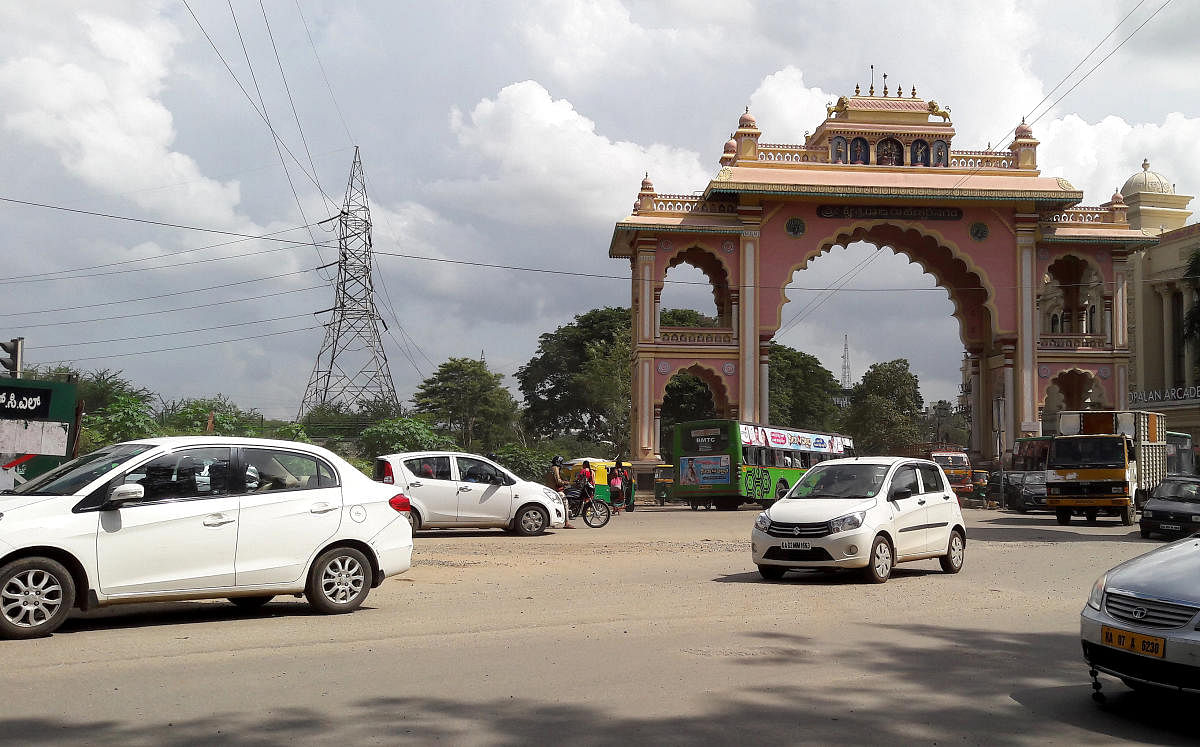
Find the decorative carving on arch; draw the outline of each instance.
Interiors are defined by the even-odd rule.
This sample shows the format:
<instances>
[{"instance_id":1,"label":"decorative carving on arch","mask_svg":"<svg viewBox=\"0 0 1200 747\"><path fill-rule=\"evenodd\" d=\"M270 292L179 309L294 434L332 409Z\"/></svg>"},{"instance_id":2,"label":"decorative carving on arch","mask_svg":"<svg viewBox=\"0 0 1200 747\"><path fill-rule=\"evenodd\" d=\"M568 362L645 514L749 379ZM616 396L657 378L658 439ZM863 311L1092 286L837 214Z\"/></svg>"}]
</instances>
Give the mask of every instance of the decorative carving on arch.
<instances>
[{"instance_id":1,"label":"decorative carving on arch","mask_svg":"<svg viewBox=\"0 0 1200 747\"><path fill-rule=\"evenodd\" d=\"M921 230L880 221L862 221L845 227L821 240L793 266L783 279L781 285L790 284L795 272L804 268L813 259L829 252L835 247L843 247L860 240L881 248L886 247L904 255L934 277L940 287L947 291L954 308L953 316L959 321L960 339L966 347L977 346L999 335L995 290L986 278L986 274L969 256L962 253L954 243L935 231L925 228ZM781 289L774 320L764 319L761 332L774 334L781 325L784 305L790 301Z\"/></svg>"},{"instance_id":2,"label":"decorative carving on arch","mask_svg":"<svg viewBox=\"0 0 1200 747\"><path fill-rule=\"evenodd\" d=\"M1076 367L1072 367L1058 372L1048 383L1040 403L1045 422L1055 422L1054 414L1061 410L1112 409L1111 399L1102 381L1094 372Z\"/></svg>"},{"instance_id":3,"label":"decorative carving on arch","mask_svg":"<svg viewBox=\"0 0 1200 747\"><path fill-rule=\"evenodd\" d=\"M725 261L716 251L696 244L678 250L670 256L655 286L656 293L660 293L664 286L667 272L671 269L685 263L693 266L702 271L711 284L718 320L727 323L731 319L732 309L732 300L729 277L730 273Z\"/></svg>"},{"instance_id":4,"label":"decorative carving on arch","mask_svg":"<svg viewBox=\"0 0 1200 747\"><path fill-rule=\"evenodd\" d=\"M1109 290L1104 280L1101 267L1094 257L1068 252L1057 253L1051 260L1043 276L1038 295L1039 312L1042 317L1041 329L1054 333L1053 315L1060 317L1058 333L1096 334L1103 321L1097 318L1096 308L1103 308L1104 299Z\"/></svg>"},{"instance_id":5,"label":"decorative carving on arch","mask_svg":"<svg viewBox=\"0 0 1200 747\"><path fill-rule=\"evenodd\" d=\"M670 376L658 377L660 382L655 391L654 407L660 408L664 401L667 387L671 380L681 373L687 373L695 376L705 383L713 397L713 404L719 418L731 417L729 392L723 375L714 368L709 365L694 359L688 363L679 362L671 372Z\"/></svg>"}]
</instances>

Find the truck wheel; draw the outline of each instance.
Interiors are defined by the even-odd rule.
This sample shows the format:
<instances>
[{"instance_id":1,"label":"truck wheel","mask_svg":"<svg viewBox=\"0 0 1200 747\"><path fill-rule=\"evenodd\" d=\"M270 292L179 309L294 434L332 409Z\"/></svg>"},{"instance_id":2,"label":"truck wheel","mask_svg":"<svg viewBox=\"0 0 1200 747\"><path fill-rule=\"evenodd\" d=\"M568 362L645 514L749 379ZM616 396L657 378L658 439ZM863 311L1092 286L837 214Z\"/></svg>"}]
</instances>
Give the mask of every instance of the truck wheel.
<instances>
[{"instance_id":1,"label":"truck wheel","mask_svg":"<svg viewBox=\"0 0 1200 747\"><path fill-rule=\"evenodd\" d=\"M1096 523L1098 516L1098 509L1090 509L1085 511L1085 515L1087 523Z\"/></svg>"},{"instance_id":2,"label":"truck wheel","mask_svg":"<svg viewBox=\"0 0 1200 747\"><path fill-rule=\"evenodd\" d=\"M1056 510L1056 517L1059 525L1069 525L1073 514L1070 509L1060 509L1062 508Z\"/></svg>"},{"instance_id":3,"label":"truck wheel","mask_svg":"<svg viewBox=\"0 0 1200 747\"><path fill-rule=\"evenodd\" d=\"M1120 521L1123 526L1132 526L1135 522L1135 511L1134 507L1131 503L1123 509L1120 515Z\"/></svg>"}]
</instances>

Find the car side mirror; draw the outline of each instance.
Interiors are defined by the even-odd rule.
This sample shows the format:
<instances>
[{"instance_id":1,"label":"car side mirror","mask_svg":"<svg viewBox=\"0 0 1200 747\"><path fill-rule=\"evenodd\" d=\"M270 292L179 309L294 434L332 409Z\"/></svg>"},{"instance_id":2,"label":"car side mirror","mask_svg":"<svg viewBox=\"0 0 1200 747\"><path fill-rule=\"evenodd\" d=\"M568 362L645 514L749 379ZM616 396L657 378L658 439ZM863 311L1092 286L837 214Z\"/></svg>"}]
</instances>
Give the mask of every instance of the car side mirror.
<instances>
[{"instance_id":1,"label":"car side mirror","mask_svg":"<svg viewBox=\"0 0 1200 747\"><path fill-rule=\"evenodd\" d=\"M896 501L908 498L912 496L912 491L909 489L894 489L889 496L889 500Z\"/></svg>"},{"instance_id":2,"label":"car side mirror","mask_svg":"<svg viewBox=\"0 0 1200 747\"><path fill-rule=\"evenodd\" d=\"M106 510L112 510L117 509L127 503L136 502L144 500L145 491L143 486L135 483L119 485L111 492L103 507Z\"/></svg>"}]
</instances>

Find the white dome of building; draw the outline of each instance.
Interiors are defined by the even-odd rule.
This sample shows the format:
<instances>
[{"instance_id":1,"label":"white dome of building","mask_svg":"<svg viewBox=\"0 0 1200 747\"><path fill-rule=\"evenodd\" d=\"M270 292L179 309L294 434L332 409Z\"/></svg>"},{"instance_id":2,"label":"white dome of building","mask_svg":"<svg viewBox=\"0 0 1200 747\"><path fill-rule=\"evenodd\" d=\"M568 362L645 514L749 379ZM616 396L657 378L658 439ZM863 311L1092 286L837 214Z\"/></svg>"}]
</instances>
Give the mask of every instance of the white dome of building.
<instances>
[{"instance_id":1,"label":"white dome of building","mask_svg":"<svg viewBox=\"0 0 1200 747\"><path fill-rule=\"evenodd\" d=\"M1148 159L1142 163L1142 170L1129 177L1119 192L1126 198L1134 194L1148 192L1162 194L1174 194L1174 186L1165 176L1155 171L1151 171Z\"/></svg>"}]
</instances>

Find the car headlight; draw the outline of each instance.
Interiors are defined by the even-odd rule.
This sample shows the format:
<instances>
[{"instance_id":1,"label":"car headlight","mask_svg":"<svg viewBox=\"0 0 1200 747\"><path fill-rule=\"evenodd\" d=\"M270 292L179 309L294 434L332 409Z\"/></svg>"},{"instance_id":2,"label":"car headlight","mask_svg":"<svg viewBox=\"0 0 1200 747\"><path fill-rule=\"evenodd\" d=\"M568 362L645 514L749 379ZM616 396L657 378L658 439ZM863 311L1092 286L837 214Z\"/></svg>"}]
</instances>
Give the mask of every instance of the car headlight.
<instances>
[{"instance_id":1,"label":"car headlight","mask_svg":"<svg viewBox=\"0 0 1200 747\"><path fill-rule=\"evenodd\" d=\"M1098 578L1094 584L1087 602L1088 606L1098 611L1101 610L1107 577L1107 573Z\"/></svg>"},{"instance_id":2,"label":"car headlight","mask_svg":"<svg viewBox=\"0 0 1200 747\"><path fill-rule=\"evenodd\" d=\"M1154 516L1154 512L1149 510L1143 510L1142 513L1143 518L1151 518Z\"/></svg>"},{"instance_id":3,"label":"car headlight","mask_svg":"<svg viewBox=\"0 0 1200 747\"><path fill-rule=\"evenodd\" d=\"M545 488L544 491L546 498L555 504L560 505L562 504L562 498L557 492L552 490L548 488Z\"/></svg>"},{"instance_id":4,"label":"car headlight","mask_svg":"<svg viewBox=\"0 0 1200 747\"><path fill-rule=\"evenodd\" d=\"M862 526L863 518L864 520L866 511L860 511L834 519L831 523L831 533L834 533L856 529Z\"/></svg>"},{"instance_id":5,"label":"car headlight","mask_svg":"<svg viewBox=\"0 0 1200 747\"><path fill-rule=\"evenodd\" d=\"M771 521L767 513L764 511L757 516L754 524L755 528L765 532L769 528Z\"/></svg>"},{"instance_id":6,"label":"car headlight","mask_svg":"<svg viewBox=\"0 0 1200 747\"><path fill-rule=\"evenodd\" d=\"M1112 486L1111 491L1112 493L1117 494L1126 492L1126 488L1123 484L1120 484Z\"/></svg>"}]
</instances>

